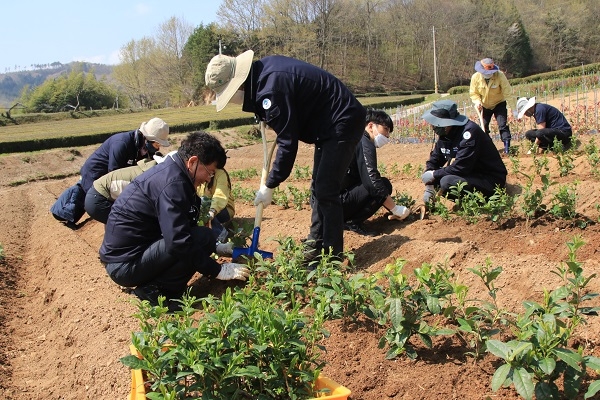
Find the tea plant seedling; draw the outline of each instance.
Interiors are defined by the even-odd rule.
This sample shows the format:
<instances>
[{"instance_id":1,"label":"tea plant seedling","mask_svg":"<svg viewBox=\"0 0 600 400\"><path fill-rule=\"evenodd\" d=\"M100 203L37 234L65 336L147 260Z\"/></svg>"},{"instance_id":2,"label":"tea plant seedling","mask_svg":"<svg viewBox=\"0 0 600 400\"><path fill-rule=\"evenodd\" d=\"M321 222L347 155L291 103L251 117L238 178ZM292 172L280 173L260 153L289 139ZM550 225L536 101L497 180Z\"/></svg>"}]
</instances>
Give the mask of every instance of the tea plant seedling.
<instances>
[{"instance_id":1,"label":"tea plant seedling","mask_svg":"<svg viewBox=\"0 0 600 400\"><path fill-rule=\"evenodd\" d=\"M581 384L588 368L597 369L600 364L600 358L583 355L583 349L573 350L567 347L575 328L584 321L584 314L598 313L599 307L581 307L582 303L596 297L596 293L588 293L586 287L595 274L584 276L581 262L576 261L576 251L585 243L580 238L576 237L567 244L569 251L568 261L557 268L555 274L561 278L563 285L551 292L545 290L542 304L531 301L524 302L525 313L518 317L514 327L515 339L507 342L487 340L487 350L505 362L495 372L492 379L492 388L495 392L501 387L514 386L519 395L528 400L535 398L542 399L576 398L582 388ZM585 395L585 399L594 397L600 390L600 379L590 384ZM563 381L563 393L562 397L556 382L561 377Z\"/></svg>"},{"instance_id":2,"label":"tea plant seedling","mask_svg":"<svg viewBox=\"0 0 600 400\"><path fill-rule=\"evenodd\" d=\"M400 192L396 191L396 194L391 198L394 200L395 204L404 206L408 208L409 208L413 207L416 203L415 199L407 192Z\"/></svg>"}]
</instances>

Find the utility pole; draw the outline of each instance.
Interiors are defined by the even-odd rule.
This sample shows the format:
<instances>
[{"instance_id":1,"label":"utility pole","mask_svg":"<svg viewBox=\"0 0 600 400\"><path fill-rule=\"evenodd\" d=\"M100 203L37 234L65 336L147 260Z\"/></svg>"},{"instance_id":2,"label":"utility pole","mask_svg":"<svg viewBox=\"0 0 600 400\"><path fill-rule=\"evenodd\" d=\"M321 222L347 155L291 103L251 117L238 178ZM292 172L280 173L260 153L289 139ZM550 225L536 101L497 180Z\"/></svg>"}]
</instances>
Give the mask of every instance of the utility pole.
<instances>
[{"instance_id":1,"label":"utility pole","mask_svg":"<svg viewBox=\"0 0 600 400\"><path fill-rule=\"evenodd\" d=\"M434 72L434 84L435 94L438 94L438 86L437 67L436 46L435 32L435 28L433 25L433 44Z\"/></svg>"}]
</instances>

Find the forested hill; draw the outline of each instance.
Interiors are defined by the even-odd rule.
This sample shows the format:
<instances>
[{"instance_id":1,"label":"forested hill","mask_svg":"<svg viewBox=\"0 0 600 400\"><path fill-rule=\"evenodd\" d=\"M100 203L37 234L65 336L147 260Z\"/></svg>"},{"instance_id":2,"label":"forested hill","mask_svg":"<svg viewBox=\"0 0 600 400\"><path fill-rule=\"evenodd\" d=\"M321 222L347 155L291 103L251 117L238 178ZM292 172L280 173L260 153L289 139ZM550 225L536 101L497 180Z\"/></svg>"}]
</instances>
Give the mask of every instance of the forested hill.
<instances>
[{"instance_id":1,"label":"forested hill","mask_svg":"<svg viewBox=\"0 0 600 400\"><path fill-rule=\"evenodd\" d=\"M68 64L54 63L50 64L48 67L16 72L0 73L0 109L11 107L19 97L23 88L27 85L34 87L40 85L49 77L54 77L70 73L74 68L86 72L94 71L98 80L103 76L109 76L112 72L113 67L109 65L88 63L73 62Z\"/></svg>"}]
</instances>

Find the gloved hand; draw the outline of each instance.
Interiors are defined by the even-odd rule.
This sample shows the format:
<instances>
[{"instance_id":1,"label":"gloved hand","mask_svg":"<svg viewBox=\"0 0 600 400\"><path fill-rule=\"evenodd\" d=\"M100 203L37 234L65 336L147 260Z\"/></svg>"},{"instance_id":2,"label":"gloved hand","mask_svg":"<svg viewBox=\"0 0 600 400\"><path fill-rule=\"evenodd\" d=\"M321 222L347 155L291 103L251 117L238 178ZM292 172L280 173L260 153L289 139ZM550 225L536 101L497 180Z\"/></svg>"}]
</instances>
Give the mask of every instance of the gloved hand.
<instances>
[{"instance_id":1,"label":"gloved hand","mask_svg":"<svg viewBox=\"0 0 600 400\"><path fill-rule=\"evenodd\" d=\"M397 205L391 210L392 214L393 215L389 215L388 218L390 220L394 219L399 220L403 220L409 216L410 214L410 210L404 206Z\"/></svg>"},{"instance_id":2,"label":"gloved hand","mask_svg":"<svg viewBox=\"0 0 600 400\"><path fill-rule=\"evenodd\" d=\"M271 204L273 195L273 191L274 189L266 187L265 185L261 185L260 189L257 191L256 196L254 203L255 206L258 206L261 202L265 208L266 207Z\"/></svg>"},{"instance_id":3,"label":"gloved hand","mask_svg":"<svg viewBox=\"0 0 600 400\"><path fill-rule=\"evenodd\" d=\"M217 275L216 279L223 280L231 280L235 279L239 280L246 281L246 279L249 275L249 270L246 265L242 264L234 263L222 263L221 266L221 272Z\"/></svg>"},{"instance_id":4,"label":"gloved hand","mask_svg":"<svg viewBox=\"0 0 600 400\"><path fill-rule=\"evenodd\" d=\"M436 192L433 185L426 185L425 191L423 197L423 201L426 203L430 202L435 200Z\"/></svg>"},{"instance_id":5,"label":"gloved hand","mask_svg":"<svg viewBox=\"0 0 600 400\"><path fill-rule=\"evenodd\" d=\"M427 170L429 171L425 171L422 175L422 182L426 184L426 185L434 181L434 171L432 170Z\"/></svg>"},{"instance_id":6,"label":"gloved hand","mask_svg":"<svg viewBox=\"0 0 600 400\"><path fill-rule=\"evenodd\" d=\"M211 222L214 219L216 212L214 209L210 209L208 213L208 217Z\"/></svg>"}]
</instances>

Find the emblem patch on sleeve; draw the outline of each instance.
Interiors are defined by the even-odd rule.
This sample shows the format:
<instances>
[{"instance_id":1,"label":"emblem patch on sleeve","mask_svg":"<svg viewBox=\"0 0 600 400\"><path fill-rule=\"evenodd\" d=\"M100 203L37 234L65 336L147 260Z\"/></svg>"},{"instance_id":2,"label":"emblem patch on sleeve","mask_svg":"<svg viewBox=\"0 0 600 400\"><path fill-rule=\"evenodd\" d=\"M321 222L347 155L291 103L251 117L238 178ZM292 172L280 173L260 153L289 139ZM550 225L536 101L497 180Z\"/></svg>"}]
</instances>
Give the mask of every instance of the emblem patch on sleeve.
<instances>
[{"instance_id":1,"label":"emblem patch on sleeve","mask_svg":"<svg viewBox=\"0 0 600 400\"><path fill-rule=\"evenodd\" d=\"M271 103L270 99L267 98L262 101L262 108L266 110L270 108L272 103Z\"/></svg>"},{"instance_id":2,"label":"emblem patch on sleeve","mask_svg":"<svg viewBox=\"0 0 600 400\"><path fill-rule=\"evenodd\" d=\"M469 131L465 131L463 134L463 139L467 140L471 138L471 133Z\"/></svg>"}]
</instances>

